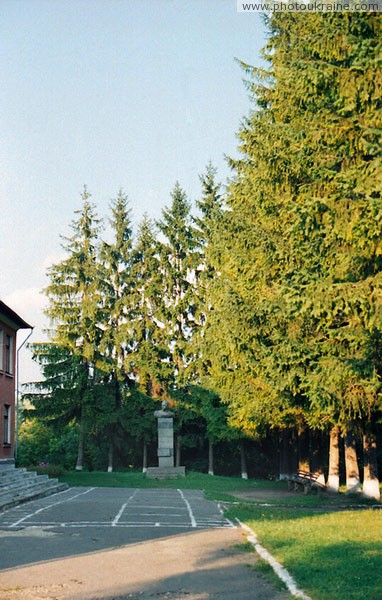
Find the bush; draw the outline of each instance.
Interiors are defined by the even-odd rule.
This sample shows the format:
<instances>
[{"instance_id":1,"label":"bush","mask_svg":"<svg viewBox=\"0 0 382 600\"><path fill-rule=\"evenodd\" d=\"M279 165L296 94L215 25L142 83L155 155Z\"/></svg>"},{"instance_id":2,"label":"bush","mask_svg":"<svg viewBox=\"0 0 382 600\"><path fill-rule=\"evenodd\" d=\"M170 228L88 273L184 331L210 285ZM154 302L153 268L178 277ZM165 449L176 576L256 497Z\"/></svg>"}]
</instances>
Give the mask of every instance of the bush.
<instances>
[{"instance_id":1,"label":"bush","mask_svg":"<svg viewBox=\"0 0 382 600\"><path fill-rule=\"evenodd\" d=\"M76 462L78 443L78 427L74 424L70 424L65 426L59 431L35 418L31 418L24 422L21 426L19 432L18 466L35 467L43 468L50 465L64 469L69 469L73 468Z\"/></svg>"},{"instance_id":2,"label":"bush","mask_svg":"<svg viewBox=\"0 0 382 600\"><path fill-rule=\"evenodd\" d=\"M44 424L34 419L32 419L23 423L19 430L18 463L21 466L28 466L37 465L47 460L49 453L49 449L53 431Z\"/></svg>"},{"instance_id":3,"label":"bush","mask_svg":"<svg viewBox=\"0 0 382 600\"><path fill-rule=\"evenodd\" d=\"M49 476L50 477L57 478L63 475L65 471L65 469L60 465L46 463L42 463L36 467L34 467L34 470L39 474L45 474Z\"/></svg>"}]
</instances>

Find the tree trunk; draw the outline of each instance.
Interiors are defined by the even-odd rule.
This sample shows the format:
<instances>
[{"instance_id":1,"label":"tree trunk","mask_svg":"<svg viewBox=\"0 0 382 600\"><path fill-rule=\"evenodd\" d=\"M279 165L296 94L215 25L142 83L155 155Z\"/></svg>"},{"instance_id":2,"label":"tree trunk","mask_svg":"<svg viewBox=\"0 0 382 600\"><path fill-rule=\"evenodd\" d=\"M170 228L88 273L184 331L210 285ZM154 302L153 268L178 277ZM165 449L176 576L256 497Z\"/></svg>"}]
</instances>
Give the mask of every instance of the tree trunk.
<instances>
[{"instance_id":1,"label":"tree trunk","mask_svg":"<svg viewBox=\"0 0 382 600\"><path fill-rule=\"evenodd\" d=\"M76 467L75 466L76 471L83 471L84 455L84 441L85 433L84 428L85 430L84 415L84 406L81 407L81 412L79 428L78 452L77 458Z\"/></svg>"},{"instance_id":2,"label":"tree trunk","mask_svg":"<svg viewBox=\"0 0 382 600\"><path fill-rule=\"evenodd\" d=\"M176 467L180 467L181 465L181 437L178 433L176 440Z\"/></svg>"},{"instance_id":3,"label":"tree trunk","mask_svg":"<svg viewBox=\"0 0 382 600\"><path fill-rule=\"evenodd\" d=\"M320 430L310 430L310 449L311 463L310 461L311 472L317 476L317 481L323 485L325 485L325 479L324 466L323 455L324 445L326 445L326 437L324 440L324 433Z\"/></svg>"},{"instance_id":4,"label":"tree trunk","mask_svg":"<svg viewBox=\"0 0 382 600\"><path fill-rule=\"evenodd\" d=\"M330 432L329 460L328 487L328 491L335 493L338 493L339 489L340 477L340 454L339 449L340 435L340 431L338 426L333 426Z\"/></svg>"},{"instance_id":5,"label":"tree trunk","mask_svg":"<svg viewBox=\"0 0 382 600\"><path fill-rule=\"evenodd\" d=\"M309 430L305 423L301 422L298 428L298 466L299 470L310 472L309 447Z\"/></svg>"},{"instance_id":6,"label":"tree trunk","mask_svg":"<svg viewBox=\"0 0 382 600\"><path fill-rule=\"evenodd\" d=\"M240 440L240 448L241 468L241 478L247 480L248 478L246 457L244 440Z\"/></svg>"},{"instance_id":7,"label":"tree trunk","mask_svg":"<svg viewBox=\"0 0 382 600\"><path fill-rule=\"evenodd\" d=\"M146 439L144 439L143 446L143 461L142 472L145 473L147 472L147 443Z\"/></svg>"},{"instance_id":8,"label":"tree trunk","mask_svg":"<svg viewBox=\"0 0 382 600\"><path fill-rule=\"evenodd\" d=\"M345 455L346 477L346 493L354 493L360 491L360 478L357 458L356 443L353 427L350 423L345 434Z\"/></svg>"},{"instance_id":9,"label":"tree trunk","mask_svg":"<svg viewBox=\"0 0 382 600\"><path fill-rule=\"evenodd\" d=\"M288 479L292 474L296 472L298 467L296 462L295 447L293 431L294 430L288 429L280 431L280 468L279 479L284 480Z\"/></svg>"},{"instance_id":10,"label":"tree trunk","mask_svg":"<svg viewBox=\"0 0 382 600\"><path fill-rule=\"evenodd\" d=\"M108 462L108 472L113 472L113 465L114 449L113 432L111 432L110 437L109 443Z\"/></svg>"},{"instance_id":11,"label":"tree trunk","mask_svg":"<svg viewBox=\"0 0 382 600\"><path fill-rule=\"evenodd\" d=\"M210 438L208 441L208 474L213 476L214 474L214 447L213 443Z\"/></svg>"},{"instance_id":12,"label":"tree trunk","mask_svg":"<svg viewBox=\"0 0 382 600\"><path fill-rule=\"evenodd\" d=\"M375 435L371 432L370 427L367 426L363 436L364 464L364 470L363 493L366 497L380 500L380 488L378 475L377 454L377 444Z\"/></svg>"}]
</instances>

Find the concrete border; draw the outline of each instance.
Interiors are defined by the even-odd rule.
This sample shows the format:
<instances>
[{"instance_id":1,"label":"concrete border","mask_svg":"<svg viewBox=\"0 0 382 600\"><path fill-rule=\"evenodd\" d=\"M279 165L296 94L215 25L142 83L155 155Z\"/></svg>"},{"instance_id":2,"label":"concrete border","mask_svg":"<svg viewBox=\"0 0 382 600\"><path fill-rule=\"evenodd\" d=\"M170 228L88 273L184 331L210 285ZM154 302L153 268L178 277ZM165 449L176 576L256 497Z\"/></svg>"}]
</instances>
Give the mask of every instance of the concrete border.
<instances>
[{"instance_id":1,"label":"concrete border","mask_svg":"<svg viewBox=\"0 0 382 600\"><path fill-rule=\"evenodd\" d=\"M244 531L248 534L247 539L252 545L261 558L267 562L272 568L276 574L283 582L292 596L305 600L312 600L311 598L298 588L296 582L286 569L258 542L257 535L250 527L243 523L236 517L236 520Z\"/></svg>"}]
</instances>

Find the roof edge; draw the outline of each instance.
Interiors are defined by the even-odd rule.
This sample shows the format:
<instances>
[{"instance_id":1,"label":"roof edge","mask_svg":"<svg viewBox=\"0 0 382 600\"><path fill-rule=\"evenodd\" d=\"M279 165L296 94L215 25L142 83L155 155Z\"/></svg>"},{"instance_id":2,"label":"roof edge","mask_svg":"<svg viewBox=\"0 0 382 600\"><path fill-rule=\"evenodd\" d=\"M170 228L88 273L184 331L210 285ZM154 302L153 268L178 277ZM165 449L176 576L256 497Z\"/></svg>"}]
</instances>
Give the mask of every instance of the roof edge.
<instances>
[{"instance_id":1,"label":"roof edge","mask_svg":"<svg viewBox=\"0 0 382 600\"><path fill-rule=\"evenodd\" d=\"M12 309L0 300L0 315L2 314L6 317L16 325L17 329L32 329L34 328L23 319Z\"/></svg>"}]
</instances>

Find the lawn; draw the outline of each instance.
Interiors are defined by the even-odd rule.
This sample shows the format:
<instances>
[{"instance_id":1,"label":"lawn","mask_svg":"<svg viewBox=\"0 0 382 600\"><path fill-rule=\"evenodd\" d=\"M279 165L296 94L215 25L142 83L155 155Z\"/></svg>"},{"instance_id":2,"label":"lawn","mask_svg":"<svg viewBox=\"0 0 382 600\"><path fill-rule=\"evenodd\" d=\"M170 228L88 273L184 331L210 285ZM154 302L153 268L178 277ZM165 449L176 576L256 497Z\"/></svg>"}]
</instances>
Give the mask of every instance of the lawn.
<instances>
[{"instance_id":1,"label":"lawn","mask_svg":"<svg viewBox=\"0 0 382 600\"><path fill-rule=\"evenodd\" d=\"M324 494L320 497L313 493L306 496L302 493L288 492L285 482L264 481L215 476L198 473L190 473L184 478L160 481L148 479L141 473L68 472L59 478L71 485L125 487L166 487L186 489L203 489L207 498L223 501L228 511L227 515L232 521L236 517L251 527L257 535L261 544L269 550L288 570L302 589L314 600L382 600L380 577L382 573L382 510L368 508L368 502L363 501L365 507L361 510L349 507L362 505L361 499L340 494L333 496ZM240 500L235 494L247 497Z\"/></svg>"},{"instance_id":2,"label":"lawn","mask_svg":"<svg viewBox=\"0 0 382 600\"><path fill-rule=\"evenodd\" d=\"M250 526L255 532L261 544L267 548L279 562L283 564L296 580L299 587L315 600L381 600L382 596L380 577L382 573L382 511L369 509L318 513L311 510L280 508L265 509L258 507L241 506L230 509L228 516L232 519L236 517Z\"/></svg>"},{"instance_id":3,"label":"lawn","mask_svg":"<svg viewBox=\"0 0 382 600\"><path fill-rule=\"evenodd\" d=\"M186 477L180 477L172 479L160 480L149 479L141 472L115 472L111 473L101 472L70 471L65 473L59 477L60 481L65 482L72 486L120 487L137 488L163 488L200 489L204 490L206 497L210 499L225 501L233 501L236 499L231 493L240 490L252 490L259 487L259 482L252 480L246 480L239 478L225 477L219 476L213 477L206 474L194 472L189 472ZM275 486L274 482L261 482L265 485Z\"/></svg>"}]
</instances>

